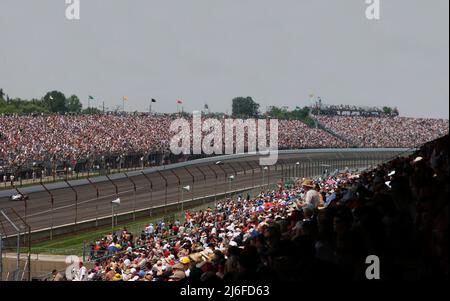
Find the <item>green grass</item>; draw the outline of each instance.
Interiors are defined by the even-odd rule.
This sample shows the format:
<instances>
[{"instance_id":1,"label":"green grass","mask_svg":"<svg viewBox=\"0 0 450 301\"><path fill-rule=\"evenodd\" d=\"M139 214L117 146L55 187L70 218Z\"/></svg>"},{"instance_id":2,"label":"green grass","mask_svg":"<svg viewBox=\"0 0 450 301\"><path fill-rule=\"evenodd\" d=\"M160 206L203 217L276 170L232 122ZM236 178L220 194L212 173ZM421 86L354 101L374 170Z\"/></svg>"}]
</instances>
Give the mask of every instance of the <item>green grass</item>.
<instances>
[{"instance_id":1,"label":"green grass","mask_svg":"<svg viewBox=\"0 0 450 301\"><path fill-rule=\"evenodd\" d=\"M32 244L31 251L32 254L41 254L64 255L76 255L81 256L83 252L83 244L86 243L86 256L88 253L89 242L100 238L111 233L111 227L106 226L96 230L90 231L46 241ZM115 227L113 231L119 231L126 227L128 231L129 231L135 235L139 235L144 228L145 224L152 222L153 223L162 220L170 220L176 218L181 218L181 213L164 216L157 216L150 218L137 220L132 222L121 224Z\"/></svg>"}]
</instances>

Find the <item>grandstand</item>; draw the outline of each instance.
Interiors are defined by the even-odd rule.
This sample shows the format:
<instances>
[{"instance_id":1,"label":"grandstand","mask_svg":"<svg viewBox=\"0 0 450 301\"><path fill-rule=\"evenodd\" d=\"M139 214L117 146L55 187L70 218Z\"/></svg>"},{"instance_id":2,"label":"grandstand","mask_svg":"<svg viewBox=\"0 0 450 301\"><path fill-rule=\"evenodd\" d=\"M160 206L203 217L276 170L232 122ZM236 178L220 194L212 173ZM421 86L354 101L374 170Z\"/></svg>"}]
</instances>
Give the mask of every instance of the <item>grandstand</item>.
<instances>
[{"instance_id":1,"label":"grandstand","mask_svg":"<svg viewBox=\"0 0 450 301\"><path fill-rule=\"evenodd\" d=\"M107 114L105 115L80 115L0 116L0 182L6 183L50 177L55 181L58 172L66 176L105 170L119 170L123 167L139 168L196 158L200 156L174 156L170 154L169 147L171 134L169 130L170 124L177 116L171 115L141 114L135 115ZM280 120L278 149L297 149L363 147L377 148L390 147L412 148L444 135L448 132L449 120L398 117L314 116L324 128L312 128L298 120Z\"/></svg>"}]
</instances>

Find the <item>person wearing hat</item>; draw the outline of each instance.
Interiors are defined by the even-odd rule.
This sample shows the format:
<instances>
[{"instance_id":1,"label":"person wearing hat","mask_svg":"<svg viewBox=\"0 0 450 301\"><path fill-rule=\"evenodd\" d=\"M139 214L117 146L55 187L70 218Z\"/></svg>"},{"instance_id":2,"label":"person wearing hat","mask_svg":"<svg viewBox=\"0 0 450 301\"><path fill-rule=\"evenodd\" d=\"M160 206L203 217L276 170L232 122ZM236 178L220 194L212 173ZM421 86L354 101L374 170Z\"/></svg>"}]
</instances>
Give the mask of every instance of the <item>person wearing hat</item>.
<instances>
[{"instance_id":1,"label":"person wearing hat","mask_svg":"<svg viewBox=\"0 0 450 301\"><path fill-rule=\"evenodd\" d=\"M145 273L144 280L145 281L153 281L153 275L152 271L148 271Z\"/></svg>"},{"instance_id":2,"label":"person wearing hat","mask_svg":"<svg viewBox=\"0 0 450 301\"><path fill-rule=\"evenodd\" d=\"M317 190L314 189L315 187L314 181L310 179L306 179L302 182L302 186L305 192L304 198L303 199L303 203L299 203L296 205L300 208L307 206L315 210L317 210L319 206L320 202L320 196Z\"/></svg>"},{"instance_id":3,"label":"person wearing hat","mask_svg":"<svg viewBox=\"0 0 450 301\"><path fill-rule=\"evenodd\" d=\"M116 273L113 278L112 281L122 281L123 279L121 274L117 273Z\"/></svg>"},{"instance_id":4,"label":"person wearing hat","mask_svg":"<svg viewBox=\"0 0 450 301\"><path fill-rule=\"evenodd\" d=\"M105 275L104 277L106 281L113 281L114 277L115 277L115 273L114 270L112 270L109 266L108 268L107 266Z\"/></svg>"},{"instance_id":5,"label":"person wearing hat","mask_svg":"<svg viewBox=\"0 0 450 301\"><path fill-rule=\"evenodd\" d=\"M55 268L52 272L52 280L50 281L63 281L64 279L64 278L60 272L58 272Z\"/></svg>"},{"instance_id":6,"label":"person wearing hat","mask_svg":"<svg viewBox=\"0 0 450 301\"><path fill-rule=\"evenodd\" d=\"M187 257L182 257L180 261L180 263L182 263L184 265L188 265L190 264L190 260L189 257L185 256Z\"/></svg>"},{"instance_id":7,"label":"person wearing hat","mask_svg":"<svg viewBox=\"0 0 450 301\"><path fill-rule=\"evenodd\" d=\"M182 270L176 269L178 270L174 270L172 275L170 276L169 277L169 281L179 281L185 278L186 276L185 272Z\"/></svg>"}]
</instances>

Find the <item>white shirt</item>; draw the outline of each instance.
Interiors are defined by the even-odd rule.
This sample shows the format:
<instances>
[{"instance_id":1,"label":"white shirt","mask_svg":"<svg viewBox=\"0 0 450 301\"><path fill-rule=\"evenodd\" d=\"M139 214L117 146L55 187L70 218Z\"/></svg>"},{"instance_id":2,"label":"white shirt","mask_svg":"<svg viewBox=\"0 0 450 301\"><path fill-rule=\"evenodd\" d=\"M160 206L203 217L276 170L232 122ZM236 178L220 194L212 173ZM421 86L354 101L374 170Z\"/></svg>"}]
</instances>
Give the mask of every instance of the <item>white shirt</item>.
<instances>
[{"instance_id":1,"label":"white shirt","mask_svg":"<svg viewBox=\"0 0 450 301\"><path fill-rule=\"evenodd\" d=\"M313 189L309 189L311 190L308 190L305 196L305 202L309 207L313 209L317 209L319 207L320 201L320 197L319 193L315 190Z\"/></svg>"},{"instance_id":2,"label":"white shirt","mask_svg":"<svg viewBox=\"0 0 450 301\"><path fill-rule=\"evenodd\" d=\"M85 281L87 280L86 277L87 270L85 266L82 266L78 271L77 275L75 280L78 281Z\"/></svg>"}]
</instances>

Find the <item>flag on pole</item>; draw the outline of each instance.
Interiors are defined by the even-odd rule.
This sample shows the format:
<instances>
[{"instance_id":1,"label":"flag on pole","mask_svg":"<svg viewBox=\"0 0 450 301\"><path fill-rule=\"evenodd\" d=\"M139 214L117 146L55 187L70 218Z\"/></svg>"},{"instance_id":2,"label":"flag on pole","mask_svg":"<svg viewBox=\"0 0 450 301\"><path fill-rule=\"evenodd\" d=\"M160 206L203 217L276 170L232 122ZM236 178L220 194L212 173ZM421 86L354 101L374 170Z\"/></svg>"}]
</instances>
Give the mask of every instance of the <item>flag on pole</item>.
<instances>
[{"instance_id":1,"label":"flag on pole","mask_svg":"<svg viewBox=\"0 0 450 301\"><path fill-rule=\"evenodd\" d=\"M128 101L128 96L123 96L123 101Z\"/></svg>"},{"instance_id":2,"label":"flag on pole","mask_svg":"<svg viewBox=\"0 0 450 301\"><path fill-rule=\"evenodd\" d=\"M177 102L177 104L182 104L184 102L182 100L178 99Z\"/></svg>"}]
</instances>

